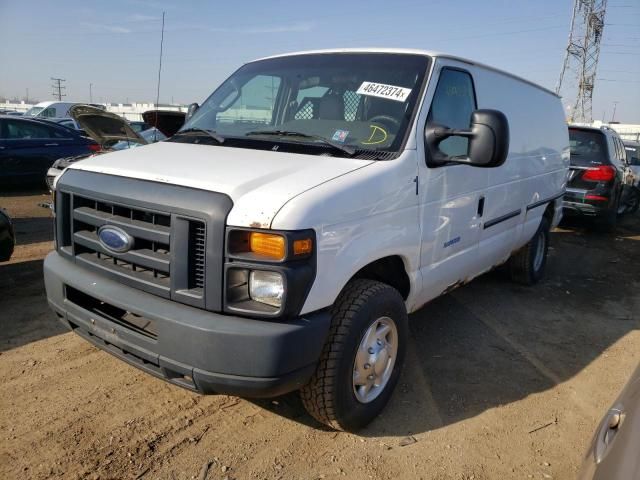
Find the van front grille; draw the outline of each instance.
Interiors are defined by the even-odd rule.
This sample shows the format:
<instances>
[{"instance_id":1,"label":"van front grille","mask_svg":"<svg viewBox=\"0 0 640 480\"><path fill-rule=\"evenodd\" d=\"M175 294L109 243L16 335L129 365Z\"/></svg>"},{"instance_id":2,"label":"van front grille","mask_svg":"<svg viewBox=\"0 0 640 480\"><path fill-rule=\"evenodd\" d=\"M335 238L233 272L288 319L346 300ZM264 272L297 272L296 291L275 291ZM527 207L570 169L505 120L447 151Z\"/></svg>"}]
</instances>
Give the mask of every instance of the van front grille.
<instances>
[{"instance_id":1,"label":"van front grille","mask_svg":"<svg viewBox=\"0 0 640 480\"><path fill-rule=\"evenodd\" d=\"M226 218L233 204L229 197L220 193L170 184L85 171L69 168L59 179L56 186L55 207L55 240L58 253L69 260L96 273L96 282L105 277L131 287L178 302L212 311L222 311L223 264ZM106 236L100 239L100 228L108 226L127 234L127 245L118 253Z\"/></svg>"},{"instance_id":2,"label":"van front grille","mask_svg":"<svg viewBox=\"0 0 640 480\"><path fill-rule=\"evenodd\" d=\"M155 293L166 297L170 297L170 283L171 261L170 248L171 226L171 215L143 210L99 200L73 195L72 235L73 251L77 261L89 264L102 269L126 276L145 285ZM117 226L133 238L133 247L124 253L116 253L106 248L99 240L98 231L104 225Z\"/></svg>"},{"instance_id":3,"label":"van front grille","mask_svg":"<svg viewBox=\"0 0 640 480\"><path fill-rule=\"evenodd\" d=\"M206 248L205 237L205 225L203 222L191 221L189 225L189 289L204 289L205 283L205 252Z\"/></svg>"}]
</instances>

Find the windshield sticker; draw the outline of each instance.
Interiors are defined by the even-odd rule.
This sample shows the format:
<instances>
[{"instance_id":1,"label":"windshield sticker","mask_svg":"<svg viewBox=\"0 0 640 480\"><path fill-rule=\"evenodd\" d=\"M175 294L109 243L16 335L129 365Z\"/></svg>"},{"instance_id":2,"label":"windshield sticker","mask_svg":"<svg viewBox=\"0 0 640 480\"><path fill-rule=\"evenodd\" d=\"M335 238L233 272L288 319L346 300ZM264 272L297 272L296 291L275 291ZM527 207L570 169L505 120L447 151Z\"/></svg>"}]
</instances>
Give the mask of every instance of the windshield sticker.
<instances>
[{"instance_id":1,"label":"windshield sticker","mask_svg":"<svg viewBox=\"0 0 640 480\"><path fill-rule=\"evenodd\" d=\"M366 140L359 143L366 145L373 145L383 143L387 140L388 136L387 131L383 128L376 125L369 125L371 132L370 137Z\"/></svg>"},{"instance_id":2,"label":"windshield sticker","mask_svg":"<svg viewBox=\"0 0 640 480\"><path fill-rule=\"evenodd\" d=\"M384 98L396 101L402 102L406 101L412 90L406 88L371 82L363 82L355 93L362 95L375 96L375 97Z\"/></svg>"},{"instance_id":3,"label":"windshield sticker","mask_svg":"<svg viewBox=\"0 0 640 480\"><path fill-rule=\"evenodd\" d=\"M337 142L344 143L349 133L349 131L343 130L336 130L334 134L333 135L332 140Z\"/></svg>"}]
</instances>

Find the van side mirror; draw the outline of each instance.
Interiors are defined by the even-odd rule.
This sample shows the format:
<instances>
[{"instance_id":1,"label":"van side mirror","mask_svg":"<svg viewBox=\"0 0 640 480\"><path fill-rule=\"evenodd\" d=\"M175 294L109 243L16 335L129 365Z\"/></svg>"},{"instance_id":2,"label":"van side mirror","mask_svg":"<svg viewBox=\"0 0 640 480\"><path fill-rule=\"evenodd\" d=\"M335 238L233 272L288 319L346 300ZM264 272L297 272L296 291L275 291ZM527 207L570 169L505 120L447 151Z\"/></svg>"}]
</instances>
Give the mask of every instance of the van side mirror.
<instances>
[{"instance_id":1,"label":"van side mirror","mask_svg":"<svg viewBox=\"0 0 640 480\"><path fill-rule=\"evenodd\" d=\"M187 111L185 117L185 123L194 115L199 108L199 104L197 103L192 103L188 106Z\"/></svg>"},{"instance_id":2,"label":"van side mirror","mask_svg":"<svg viewBox=\"0 0 640 480\"><path fill-rule=\"evenodd\" d=\"M427 125L425 132L426 147L429 154L429 164L433 166L443 165L447 163L456 163L487 168L501 166L506 160L509 148L509 127L507 117L501 112L496 110L483 109L472 112L471 123L470 129L466 130L451 129L440 125ZM468 138L468 149L467 156L450 156L442 152L439 148L440 143L453 135Z\"/></svg>"}]
</instances>

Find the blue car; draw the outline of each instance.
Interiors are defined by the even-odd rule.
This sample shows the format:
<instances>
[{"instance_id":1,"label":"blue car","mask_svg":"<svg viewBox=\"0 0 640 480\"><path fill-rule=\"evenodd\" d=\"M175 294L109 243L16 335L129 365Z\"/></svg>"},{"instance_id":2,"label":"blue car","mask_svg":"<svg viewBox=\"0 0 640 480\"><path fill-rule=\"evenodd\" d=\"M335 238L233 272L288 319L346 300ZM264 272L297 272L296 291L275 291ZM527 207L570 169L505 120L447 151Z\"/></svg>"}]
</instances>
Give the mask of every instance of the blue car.
<instances>
[{"instance_id":1,"label":"blue car","mask_svg":"<svg viewBox=\"0 0 640 480\"><path fill-rule=\"evenodd\" d=\"M81 155L99 151L101 147L98 143L84 136L76 130L38 119L0 115L0 187L24 185L26 183L44 183L47 170L59 158Z\"/></svg>"}]
</instances>

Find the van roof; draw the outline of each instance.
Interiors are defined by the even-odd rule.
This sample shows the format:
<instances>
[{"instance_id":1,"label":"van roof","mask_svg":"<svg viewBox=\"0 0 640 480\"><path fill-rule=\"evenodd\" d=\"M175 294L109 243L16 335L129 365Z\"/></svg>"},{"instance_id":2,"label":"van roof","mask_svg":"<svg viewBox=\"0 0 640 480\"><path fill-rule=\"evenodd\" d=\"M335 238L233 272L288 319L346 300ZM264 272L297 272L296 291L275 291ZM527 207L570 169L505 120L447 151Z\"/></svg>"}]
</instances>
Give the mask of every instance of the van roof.
<instances>
[{"instance_id":1,"label":"van roof","mask_svg":"<svg viewBox=\"0 0 640 480\"><path fill-rule=\"evenodd\" d=\"M559 97L556 93L538 84L526 79L500 69L472 60L454 55L429 50L401 48L340 48L338 49L326 49L302 51L281 54L260 58L252 61L291 56L314 54L337 53L380 53L403 54L410 54L428 56L434 58L443 58L458 61L490 70L510 77L544 91L554 96Z\"/></svg>"},{"instance_id":2,"label":"van roof","mask_svg":"<svg viewBox=\"0 0 640 480\"><path fill-rule=\"evenodd\" d=\"M57 102L51 101L43 101L45 102L40 102L34 105L35 106L41 107L45 108Z\"/></svg>"},{"instance_id":3,"label":"van roof","mask_svg":"<svg viewBox=\"0 0 640 480\"><path fill-rule=\"evenodd\" d=\"M72 104L75 102L55 101L42 101L44 102L40 102L34 105L35 106L46 108L47 107L56 104Z\"/></svg>"}]
</instances>

